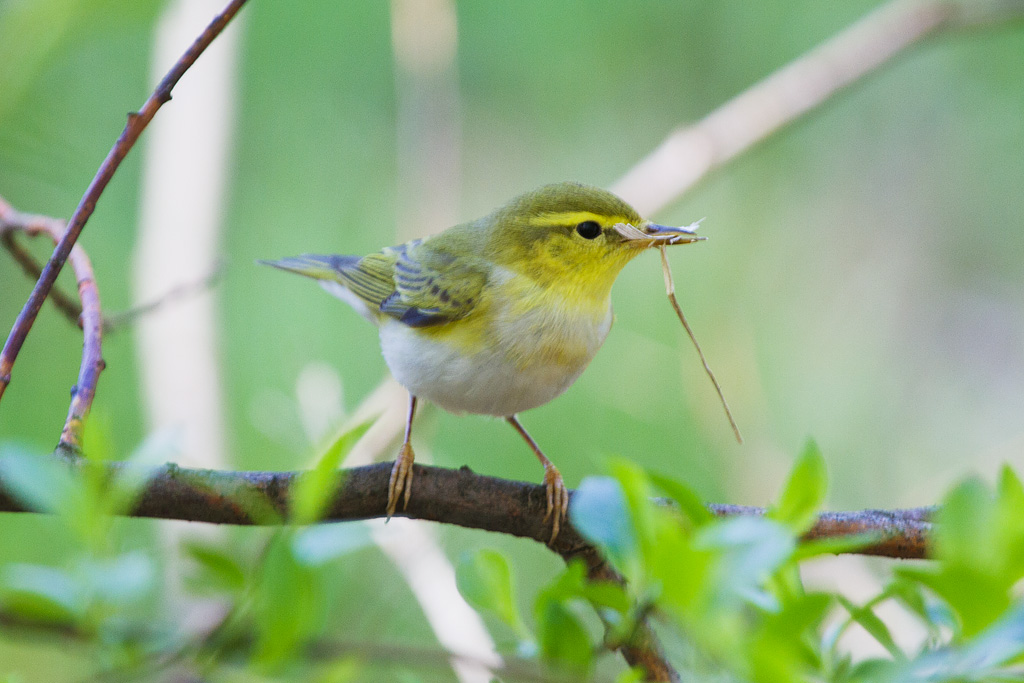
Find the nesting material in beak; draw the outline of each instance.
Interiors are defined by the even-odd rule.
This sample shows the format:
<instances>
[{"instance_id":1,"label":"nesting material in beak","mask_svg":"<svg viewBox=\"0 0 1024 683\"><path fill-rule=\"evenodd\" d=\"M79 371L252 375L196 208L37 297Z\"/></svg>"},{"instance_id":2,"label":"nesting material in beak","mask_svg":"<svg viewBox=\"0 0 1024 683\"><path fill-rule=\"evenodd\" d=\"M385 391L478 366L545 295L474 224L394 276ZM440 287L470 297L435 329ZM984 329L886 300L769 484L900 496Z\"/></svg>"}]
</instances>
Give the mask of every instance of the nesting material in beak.
<instances>
[{"instance_id":1,"label":"nesting material in beak","mask_svg":"<svg viewBox=\"0 0 1024 683\"><path fill-rule=\"evenodd\" d=\"M613 227L625 240L638 243L645 247L652 247L662 245L684 244L707 239L696 235L696 231L699 226L700 220L688 226L680 227L673 227L649 223L640 228L627 223L618 223Z\"/></svg>"}]
</instances>

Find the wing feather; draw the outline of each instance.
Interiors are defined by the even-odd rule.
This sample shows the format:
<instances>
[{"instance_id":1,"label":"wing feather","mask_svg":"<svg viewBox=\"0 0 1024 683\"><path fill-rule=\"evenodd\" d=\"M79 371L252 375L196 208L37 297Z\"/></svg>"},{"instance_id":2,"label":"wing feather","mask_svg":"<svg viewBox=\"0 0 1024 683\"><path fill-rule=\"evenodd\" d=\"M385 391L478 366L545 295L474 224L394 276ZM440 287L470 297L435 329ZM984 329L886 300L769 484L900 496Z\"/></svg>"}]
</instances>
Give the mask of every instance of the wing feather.
<instances>
[{"instance_id":1,"label":"wing feather","mask_svg":"<svg viewBox=\"0 0 1024 683\"><path fill-rule=\"evenodd\" d=\"M434 249L422 240L414 240L395 247L390 247L364 257L308 254L264 263L326 282L336 282L342 285L366 305L367 309L392 317L412 327L423 327L441 324L464 317L476 306L487 280L486 267L474 259L457 259L449 253Z\"/></svg>"}]
</instances>

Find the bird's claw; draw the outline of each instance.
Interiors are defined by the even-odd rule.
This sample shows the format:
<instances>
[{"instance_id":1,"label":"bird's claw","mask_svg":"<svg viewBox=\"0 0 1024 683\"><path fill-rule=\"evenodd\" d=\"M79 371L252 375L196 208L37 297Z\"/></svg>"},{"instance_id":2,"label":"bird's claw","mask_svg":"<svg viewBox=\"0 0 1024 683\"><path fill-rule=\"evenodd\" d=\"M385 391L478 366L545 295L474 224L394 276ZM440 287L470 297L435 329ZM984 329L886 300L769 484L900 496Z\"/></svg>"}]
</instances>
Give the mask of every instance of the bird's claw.
<instances>
[{"instance_id":1,"label":"bird's claw","mask_svg":"<svg viewBox=\"0 0 1024 683\"><path fill-rule=\"evenodd\" d=\"M392 469L389 481L386 515L389 520L395 513L401 497L403 509L407 508L411 493L411 486L413 474L414 453L410 443L404 443Z\"/></svg>"},{"instance_id":2,"label":"bird's claw","mask_svg":"<svg viewBox=\"0 0 1024 683\"><path fill-rule=\"evenodd\" d=\"M546 514L542 522L547 522L549 518L553 518L552 527L552 534L548 545L553 544L559 533L562 521L566 520L569 504L569 494L561 474L553 464L547 464L545 468L545 483L547 502Z\"/></svg>"}]
</instances>

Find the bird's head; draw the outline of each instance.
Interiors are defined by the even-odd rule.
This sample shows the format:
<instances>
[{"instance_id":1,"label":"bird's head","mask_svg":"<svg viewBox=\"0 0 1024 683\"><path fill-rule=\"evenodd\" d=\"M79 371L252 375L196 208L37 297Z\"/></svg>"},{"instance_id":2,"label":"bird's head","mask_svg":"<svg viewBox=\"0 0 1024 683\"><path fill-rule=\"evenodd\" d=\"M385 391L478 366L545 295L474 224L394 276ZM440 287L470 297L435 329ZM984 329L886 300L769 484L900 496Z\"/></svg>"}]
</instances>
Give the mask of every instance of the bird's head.
<instances>
[{"instance_id":1,"label":"bird's head","mask_svg":"<svg viewBox=\"0 0 1024 683\"><path fill-rule=\"evenodd\" d=\"M568 288L606 298L616 277L626 263L644 250L661 245L684 244L704 239L694 233L696 225L678 228L659 225L641 217L630 205L606 190L573 182L565 182L545 186L517 197L477 224L487 232L487 255L494 263L530 277L542 285Z\"/></svg>"}]
</instances>

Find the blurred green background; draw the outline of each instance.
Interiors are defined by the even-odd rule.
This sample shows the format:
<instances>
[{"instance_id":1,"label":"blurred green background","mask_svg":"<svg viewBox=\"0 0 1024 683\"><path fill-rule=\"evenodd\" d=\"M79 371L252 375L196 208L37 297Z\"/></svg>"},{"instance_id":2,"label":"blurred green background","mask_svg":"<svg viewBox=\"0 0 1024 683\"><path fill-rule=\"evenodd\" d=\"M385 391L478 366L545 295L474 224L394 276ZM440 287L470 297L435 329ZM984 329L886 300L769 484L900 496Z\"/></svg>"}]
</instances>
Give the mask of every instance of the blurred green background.
<instances>
[{"instance_id":1,"label":"blurred green background","mask_svg":"<svg viewBox=\"0 0 1024 683\"><path fill-rule=\"evenodd\" d=\"M747 443L735 445L717 399L666 300L656 253L627 266L612 293L618 320L602 352L567 395L522 418L572 486L601 469L602 455L620 454L687 480L710 500L759 505L770 499L806 437L816 438L829 461L834 509L932 504L951 483L971 472L990 476L1001 463L1024 464L1024 31L1019 23L932 38L722 170L653 218L678 225L704 217L705 243L671 252L679 298L730 401ZM243 10L237 89L219 252L228 264L216 291L228 461L239 469L293 469L311 458L295 398L297 376L313 362L336 369L348 411L377 386L386 370L370 325L310 283L255 266L254 260L307 252L364 253L432 229L438 214L459 221L478 217L523 190L567 178L608 187L676 126L696 119L873 9L873 2L581 2L458 3L455 62L419 80L395 61L392 6L379 2L292 4L254 0ZM0 3L0 194L21 211L68 217L125 120L148 96L152 35L164 3L103 0L10 0ZM81 335L47 305L25 346L0 412L0 438L49 451L57 441L79 360ZM93 259L106 312L128 308L140 203L141 150L135 150L112 182L80 241ZM511 430L496 420L425 412L417 433L438 465L539 482L542 470ZM332 620L338 630L371 628L395 638L430 644L431 634L384 557L364 552L345 564ZM108 336L96 409L111 418L118 447L127 451L147 433L134 336L130 329ZM459 529L439 530L448 555L489 544L512 551L523 587L550 575L560 563L541 546ZM47 520L7 515L0 529L6 559L59 560L60 538L38 543ZM0 253L0 320L8 330L32 284ZM34 644L0 642L2 655L38 661ZM430 133L440 110L444 153L416 148ZM448 182L440 192L424 180L436 158ZM128 534L145 540L156 524L126 521ZM157 115L175 117L177 98ZM66 680L52 671L37 680Z\"/></svg>"}]
</instances>

